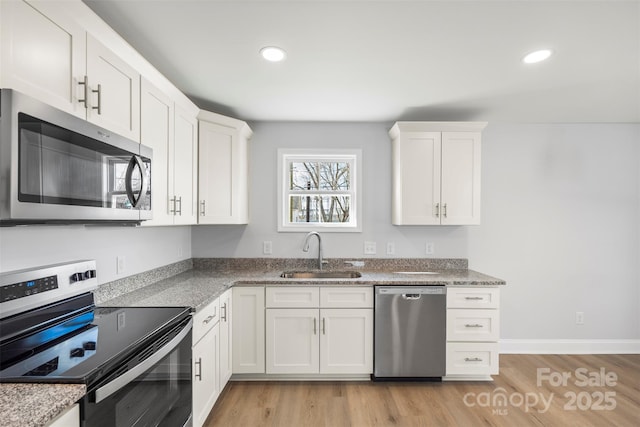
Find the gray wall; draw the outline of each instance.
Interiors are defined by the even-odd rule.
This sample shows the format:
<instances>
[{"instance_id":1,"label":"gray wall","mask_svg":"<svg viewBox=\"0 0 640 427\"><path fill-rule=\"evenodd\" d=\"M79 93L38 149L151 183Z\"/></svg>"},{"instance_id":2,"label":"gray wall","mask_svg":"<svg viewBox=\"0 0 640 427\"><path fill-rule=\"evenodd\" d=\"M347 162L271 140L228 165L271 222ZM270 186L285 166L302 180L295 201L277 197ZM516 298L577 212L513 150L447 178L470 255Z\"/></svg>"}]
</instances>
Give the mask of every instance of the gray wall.
<instances>
[{"instance_id":1,"label":"gray wall","mask_svg":"<svg viewBox=\"0 0 640 427\"><path fill-rule=\"evenodd\" d=\"M276 150L280 147L336 147L363 148L364 169L364 224L362 233L324 233L324 240L327 257L363 257L363 241L370 240L378 242L378 257L385 257L386 242L395 242L396 257L425 257L425 242L435 242L436 257L468 257L471 268L508 280L502 294L502 339L639 339L640 331L640 125L544 125L490 124L483 135L482 225L478 226L437 227L402 227L390 225L390 143L386 132L392 123L256 123L251 125L255 133L250 147L251 173L251 224L244 226L146 227L135 228L69 226L0 228L0 271L83 258L95 258L99 262L100 284L187 258L193 257L262 257L262 241L273 241L273 257L314 257L301 251L304 233L276 233ZM119 254L126 257L126 272L116 275L116 258ZM575 311L585 312L585 325L575 325Z\"/></svg>"},{"instance_id":2,"label":"gray wall","mask_svg":"<svg viewBox=\"0 0 640 427\"><path fill-rule=\"evenodd\" d=\"M185 259L191 258L191 236L190 227L130 227L108 226L19 226L21 227L0 228L0 272L81 259L93 259L97 261L99 284L106 283L113 280L149 270ZM125 258L125 270L123 274L116 274L116 259L119 255Z\"/></svg>"},{"instance_id":3,"label":"gray wall","mask_svg":"<svg viewBox=\"0 0 640 427\"><path fill-rule=\"evenodd\" d=\"M482 205L482 224L478 226L393 226L390 222L390 144L387 132L391 123L253 123L254 136L250 146L251 176L251 222L245 226L200 226L192 228L193 256L198 257L262 257L262 241L273 241L273 257L314 257L301 251L304 233L276 233L276 148L321 147L363 148L364 169L364 221L362 233L324 233L323 241L326 257L363 257L363 241L377 241L378 257L385 257L386 242L395 242L396 257L425 257L426 241L435 243L436 257L466 257L471 268L508 280L502 297L501 339L640 339L640 177L640 125L602 125L490 124L483 134ZM585 312L585 325L575 325L575 311Z\"/></svg>"}]
</instances>

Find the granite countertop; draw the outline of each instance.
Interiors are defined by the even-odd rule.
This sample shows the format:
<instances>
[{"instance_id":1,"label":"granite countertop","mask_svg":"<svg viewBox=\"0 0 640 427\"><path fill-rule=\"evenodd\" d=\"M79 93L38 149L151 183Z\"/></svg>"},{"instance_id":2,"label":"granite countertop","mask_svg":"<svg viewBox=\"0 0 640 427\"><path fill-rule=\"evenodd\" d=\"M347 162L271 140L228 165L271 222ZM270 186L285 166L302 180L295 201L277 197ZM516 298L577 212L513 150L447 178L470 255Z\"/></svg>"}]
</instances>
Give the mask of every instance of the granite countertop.
<instances>
[{"instance_id":1,"label":"granite countertop","mask_svg":"<svg viewBox=\"0 0 640 427\"><path fill-rule=\"evenodd\" d=\"M466 286L499 286L507 284L503 280L467 269L466 260L431 260L425 265L423 261L391 260L367 261L372 268L367 269L359 266L349 267L351 261L331 260L328 270L357 270L363 275L355 279L286 279L279 276L284 271L311 270L308 260L290 260L274 259L257 262L253 259L197 259L178 263L100 286L96 292L96 303L101 306L185 306L197 311L203 308L232 286L284 285L361 286L384 285L396 286L425 285ZM44 426L68 407L85 395L86 385L72 384L0 384L0 417L3 427L29 427Z\"/></svg>"},{"instance_id":2,"label":"granite countertop","mask_svg":"<svg viewBox=\"0 0 640 427\"><path fill-rule=\"evenodd\" d=\"M81 398L86 394L86 388L84 384L17 384L1 383L0 388L0 422L3 427L39 427L45 425Z\"/></svg>"},{"instance_id":3,"label":"granite countertop","mask_svg":"<svg viewBox=\"0 0 640 427\"><path fill-rule=\"evenodd\" d=\"M363 276L353 279L288 279L280 277L282 270L268 270L218 271L202 269L189 270L171 277L103 302L99 305L110 306L188 306L197 311L212 302L226 290L234 286L286 285L359 286L385 285L394 286L426 285L465 286L498 286L505 285L505 281L469 269L453 269L429 270L429 274L421 274L421 270L401 270L395 272L359 270Z\"/></svg>"}]
</instances>

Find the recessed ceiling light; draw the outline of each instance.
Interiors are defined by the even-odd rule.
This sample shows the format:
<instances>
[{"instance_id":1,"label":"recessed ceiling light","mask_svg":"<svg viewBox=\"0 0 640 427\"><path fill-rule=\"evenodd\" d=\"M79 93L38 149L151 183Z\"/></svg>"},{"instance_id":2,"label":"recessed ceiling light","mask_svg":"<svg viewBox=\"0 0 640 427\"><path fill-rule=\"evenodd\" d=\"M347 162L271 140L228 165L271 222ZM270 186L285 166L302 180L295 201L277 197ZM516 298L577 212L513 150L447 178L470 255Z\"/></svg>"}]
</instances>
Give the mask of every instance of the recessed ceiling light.
<instances>
[{"instance_id":1,"label":"recessed ceiling light","mask_svg":"<svg viewBox=\"0 0 640 427\"><path fill-rule=\"evenodd\" d=\"M282 49L278 47L272 46L261 48L260 52L263 58L268 61L273 62L278 62L284 60L286 57L286 52Z\"/></svg>"},{"instance_id":2,"label":"recessed ceiling light","mask_svg":"<svg viewBox=\"0 0 640 427\"><path fill-rule=\"evenodd\" d=\"M551 50L547 49L542 49L544 50L540 50L532 52L528 54L523 58L523 62L527 64L531 64L536 63L543 61L547 59L551 56L552 52Z\"/></svg>"}]
</instances>

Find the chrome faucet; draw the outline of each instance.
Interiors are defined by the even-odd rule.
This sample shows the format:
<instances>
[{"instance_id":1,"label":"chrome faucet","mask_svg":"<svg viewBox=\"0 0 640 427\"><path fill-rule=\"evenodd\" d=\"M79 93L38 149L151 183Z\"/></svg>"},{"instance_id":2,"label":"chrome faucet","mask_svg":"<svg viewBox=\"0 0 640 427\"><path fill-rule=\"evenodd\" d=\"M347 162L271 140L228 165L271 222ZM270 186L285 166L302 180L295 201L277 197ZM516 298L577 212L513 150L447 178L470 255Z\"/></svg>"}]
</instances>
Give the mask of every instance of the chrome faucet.
<instances>
[{"instance_id":1,"label":"chrome faucet","mask_svg":"<svg viewBox=\"0 0 640 427\"><path fill-rule=\"evenodd\" d=\"M309 242L311 237L313 236L317 236L318 240L318 270L322 270L323 265L322 252L322 243L320 234L318 232L312 231L307 234L305 238L303 246L303 251L308 253L309 249Z\"/></svg>"}]
</instances>

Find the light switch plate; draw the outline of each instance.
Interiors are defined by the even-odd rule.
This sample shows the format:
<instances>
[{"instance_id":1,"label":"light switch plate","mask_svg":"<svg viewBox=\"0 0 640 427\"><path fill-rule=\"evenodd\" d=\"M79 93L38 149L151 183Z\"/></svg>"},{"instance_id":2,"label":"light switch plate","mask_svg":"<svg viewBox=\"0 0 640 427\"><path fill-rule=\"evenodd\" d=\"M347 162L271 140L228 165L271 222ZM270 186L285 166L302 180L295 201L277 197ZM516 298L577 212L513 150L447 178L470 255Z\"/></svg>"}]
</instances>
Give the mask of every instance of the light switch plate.
<instances>
[{"instance_id":1,"label":"light switch plate","mask_svg":"<svg viewBox=\"0 0 640 427\"><path fill-rule=\"evenodd\" d=\"M393 242L387 242L386 249L386 254L389 255L394 255L395 253L395 243Z\"/></svg>"},{"instance_id":2,"label":"light switch plate","mask_svg":"<svg viewBox=\"0 0 640 427\"><path fill-rule=\"evenodd\" d=\"M364 254L369 255L377 254L376 253L376 242L365 241L364 244Z\"/></svg>"},{"instance_id":3,"label":"light switch plate","mask_svg":"<svg viewBox=\"0 0 640 427\"><path fill-rule=\"evenodd\" d=\"M427 242L425 247L426 251L426 255L433 255L435 252L435 247L433 242Z\"/></svg>"},{"instance_id":4,"label":"light switch plate","mask_svg":"<svg viewBox=\"0 0 640 427\"><path fill-rule=\"evenodd\" d=\"M263 254L267 255L271 255L272 253L272 241L264 241L263 244Z\"/></svg>"}]
</instances>

